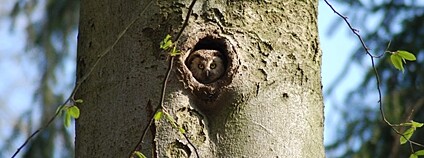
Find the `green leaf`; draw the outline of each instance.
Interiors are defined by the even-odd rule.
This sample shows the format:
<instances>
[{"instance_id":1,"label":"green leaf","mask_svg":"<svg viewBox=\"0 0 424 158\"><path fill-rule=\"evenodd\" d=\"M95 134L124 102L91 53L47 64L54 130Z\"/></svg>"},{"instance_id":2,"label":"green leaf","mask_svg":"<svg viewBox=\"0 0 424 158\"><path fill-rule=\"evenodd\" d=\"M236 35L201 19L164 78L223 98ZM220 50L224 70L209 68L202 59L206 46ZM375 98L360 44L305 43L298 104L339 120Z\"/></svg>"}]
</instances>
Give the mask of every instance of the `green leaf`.
<instances>
[{"instance_id":1,"label":"green leaf","mask_svg":"<svg viewBox=\"0 0 424 158\"><path fill-rule=\"evenodd\" d=\"M416 57L411 53L410 53L407 51L401 50L397 50L399 51L396 51L397 56L398 55L403 59L405 59L409 61L415 61L416 59Z\"/></svg>"},{"instance_id":2,"label":"green leaf","mask_svg":"<svg viewBox=\"0 0 424 158\"><path fill-rule=\"evenodd\" d=\"M410 128L403 133L404 137L402 135L400 138L400 144L403 144L407 142L407 139L410 139L415 130L415 129L416 128L412 127ZM405 138L406 136L406 140Z\"/></svg>"},{"instance_id":3,"label":"green leaf","mask_svg":"<svg viewBox=\"0 0 424 158\"><path fill-rule=\"evenodd\" d=\"M169 115L169 114L165 112L164 114L165 114L167 120L171 122L175 122L174 118Z\"/></svg>"},{"instance_id":4,"label":"green leaf","mask_svg":"<svg viewBox=\"0 0 424 158\"><path fill-rule=\"evenodd\" d=\"M159 110L159 112L158 110L154 116L154 120L156 121L160 120L160 119L163 115L163 114L162 110Z\"/></svg>"},{"instance_id":5,"label":"green leaf","mask_svg":"<svg viewBox=\"0 0 424 158\"><path fill-rule=\"evenodd\" d=\"M185 128L184 130L181 126L177 129L179 129L179 132L183 134L186 133Z\"/></svg>"},{"instance_id":6,"label":"green leaf","mask_svg":"<svg viewBox=\"0 0 424 158\"><path fill-rule=\"evenodd\" d=\"M391 58L391 61L395 68L402 71L403 72L404 70L402 61L401 57L396 54L392 54L390 58Z\"/></svg>"},{"instance_id":7,"label":"green leaf","mask_svg":"<svg viewBox=\"0 0 424 158\"><path fill-rule=\"evenodd\" d=\"M146 158L146 156L140 152L139 151L135 151L134 154L139 158Z\"/></svg>"},{"instance_id":8,"label":"green leaf","mask_svg":"<svg viewBox=\"0 0 424 158\"><path fill-rule=\"evenodd\" d=\"M65 112L65 114L64 123L65 127L69 127L71 122L71 114L70 116L69 112Z\"/></svg>"},{"instance_id":9,"label":"green leaf","mask_svg":"<svg viewBox=\"0 0 424 158\"><path fill-rule=\"evenodd\" d=\"M172 51L170 52L170 56L176 56L180 54L180 53L177 49L176 51L176 47L174 46Z\"/></svg>"},{"instance_id":10,"label":"green leaf","mask_svg":"<svg viewBox=\"0 0 424 158\"><path fill-rule=\"evenodd\" d=\"M424 156L424 150L418 150L420 151L416 151L414 154L418 156Z\"/></svg>"},{"instance_id":11,"label":"green leaf","mask_svg":"<svg viewBox=\"0 0 424 158\"><path fill-rule=\"evenodd\" d=\"M412 126L418 128L423 126L424 124L422 123L417 122L413 121L412 122Z\"/></svg>"},{"instance_id":12,"label":"green leaf","mask_svg":"<svg viewBox=\"0 0 424 158\"><path fill-rule=\"evenodd\" d=\"M411 154L409 158L418 158L418 156L414 154Z\"/></svg>"},{"instance_id":13,"label":"green leaf","mask_svg":"<svg viewBox=\"0 0 424 158\"><path fill-rule=\"evenodd\" d=\"M75 103L83 103L83 100L82 99L79 99L75 100Z\"/></svg>"},{"instance_id":14,"label":"green leaf","mask_svg":"<svg viewBox=\"0 0 424 158\"><path fill-rule=\"evenodd\" d=\"M171 36L168 34L167 34L163 41L160 42L160 48L164 50L166 50L174 43L170 40Z\"/></svg>"},{"instance_id":15,"label":"green leaf","mask_svg":"<svg viewBox=\"0 0 424 158\"><path fill-rule=\"evenodd\" d=\"M76 106L70 106L72 107L68 108L68 112L72 117L77 119L78 117L79 119L80 112L79 108Z\"/></svg>"},{"instance_id":16,"label":"green leaf","mask_svg":"<svg viewBox=\"0 0 424 158\"><path fill-rule=\"evenodd\" d=\"M174 118L167 113L164 113L166 117L166 120L170 123L172 127L178 129L178 127L175 120L174 119Z\"/></svg>"}]
</instances>

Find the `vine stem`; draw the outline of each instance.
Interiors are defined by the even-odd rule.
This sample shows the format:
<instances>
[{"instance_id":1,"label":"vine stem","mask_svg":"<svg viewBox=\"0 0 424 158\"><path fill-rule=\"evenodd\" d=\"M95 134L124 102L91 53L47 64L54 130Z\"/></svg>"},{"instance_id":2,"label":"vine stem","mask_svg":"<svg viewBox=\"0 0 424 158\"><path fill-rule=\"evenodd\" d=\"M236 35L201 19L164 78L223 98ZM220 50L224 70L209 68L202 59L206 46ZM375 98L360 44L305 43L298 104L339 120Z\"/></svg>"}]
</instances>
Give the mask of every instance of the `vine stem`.
<instances>
[{"instance_id":1,"label":"vine stem","mask_svg":"<svg viewBox=\"0 0 424 158\"><path fill-rule=\"evenodd\" d=\"M388 121L386 117L384 112L382 100L381 83L377 68L376 69L375 63L375 59L377 58L381 58L384 54L389 52L387 50L380 55L376 56L372 55L369 51L370 50L366 45L363 39L358 32L359 32L357 29L353 28L349 21L347 17L341 14L337 11L334 8L327 0L324 0L327 5L331 8L333 12L343 19L353 33L356 35L360 42L366 53L370 58L375 77L376 78L378 95L379 110L384 122L391 127L392 130L399 135L405 138L409 143L411 147L412 152L413 151L412 144L422 147L424 147L424 145L421 144L408 139L401 133L396 129L395 130L395 125L394 125Z\"/></svg>"},{"instance_id":2,"label":"vine stem","mask_svg":"<svg viewBox=\"0 0 424 158\"><path fill-rule=\"evenodd\" d=\"M130 158L137 149L142 143L146 134L147 134L147 131L153 123L154 121L154 117L157 112L162 109L165 110L164 106L163 105L166 92L167 83L172 69L174 64L174 58L177 56L171 55L170 56L170 57L167 71L165 79L164 79L162 88L160 101L159 105L155 110L154 114L152 115L148 124L144 129L142 135L134 149L131 152L129 156ZM174 44L177 43L183 32L188 24L188 22L194 6L197 0L192 0L192 1L188 9L188 11L184 22L182 27L175 38L174 39ZM197 158L201 158L200 157L196 148L190 141L185 133L182 133L187 142L192 146L194 150L197 157ZM173 46L176 47L176 45Z\"/></svg>"}]
</instances>

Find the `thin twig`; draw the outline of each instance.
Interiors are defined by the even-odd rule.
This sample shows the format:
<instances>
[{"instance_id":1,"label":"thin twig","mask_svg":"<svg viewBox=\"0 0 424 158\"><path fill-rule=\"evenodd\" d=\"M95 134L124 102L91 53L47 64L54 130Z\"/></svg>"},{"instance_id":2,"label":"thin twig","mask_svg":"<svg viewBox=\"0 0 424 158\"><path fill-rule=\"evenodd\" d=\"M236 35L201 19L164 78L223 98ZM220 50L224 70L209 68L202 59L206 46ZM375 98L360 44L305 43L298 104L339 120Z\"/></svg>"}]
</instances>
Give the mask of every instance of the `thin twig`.
<instances>
[{"instance_id":1,"label":"thin twig","mask_svg":"<svg viewBox=\"0 0 424 158\"><path fill-rule=\"evenodd\" d=\"M192 0L192 1L188 9L188 13L187 14L184 22L182 28L175 38L174 41L178 41L184 30L184 29L187 25L191 14L194 6L197 0Z\"/></svg>"},{"instance_id":2,"label":"thin twig","mask_svg":"<svg viewBox=\"0 0 424 158\"><path fill-rule=\"evenodd\" d=\"M22 148L26 146L29 141L40 132L43 132L55 119L61 112L61 111L66 104L69 101L69 97L61 106L61 107L49 121L42 127L38 129L29 136L25 141L17 150L13 155L12 158L13 158L19 153Z\"/></svg>"},{"instance_id":3,"label":"thin twig","mask_svg":"<svg viewBox=\"0 0 424 158\"><path fill-rule=\"evenodd\" d=\"M174 57L171 57L168 66L168 68L165 79L164 79L162 87L160 104L156 108L154 111L153 115L152 115L148 124L145 128L144 127L143 133L135 147L131 152L129 157L131 158L132 155L142 143L144 139L145 135L146 135L148 130L154 121L154 116L160 109L164 109L163 107L163 103L165 95L167 84L167 82L169 78L173 65L174 59Z\"/></svg>"},{"instance_id":4,"label":"thin twig","mask_svg":"<svg viewBox=\"0 0 424 158\"><path fill-rule=\"evenodd\" d=\"M328 6L332 9L332 11L342 18L351 30L358 38L361 43L362 46L366 52L366 53L370 58L373 70L374 70L375 78L376 76L377 87L379 98L378 102L380 106L380 112L383 119L389 126L392 126L390 122L386 119L383 109L381 98L382 98L382 95L380 87L380 80L377 69L375 66L374 56L369 52L369 48L366 45L362 38L359 34L357 29L353 28L349 21L348 21L346 16L344 16L335 10L331 4L326 0L324 0Z\"/></svg>"},{"instance_id":5,"label":"thin twig","mask_svg":"<svg viewBox=\"0 0 424 158\"><path fill-rule=\"evenodd\" d=\"M160 101L159 105L156 109L155 112L150 119L149 123L145 128L143 131L143 133L139 141L132 152L131 152L129 157L133 156L132 155L142 143L147 132L147 131L154 121L154 116L160 109L164 109L163 105L166 92L167 83L172 69L175 56L170 56L170 58L168 68L165 79L164 79L162 88ZM182 27L177 35L174 39L174 43L178 43L178 41L187 25L194 6L197 0L192 0L192 1L188 9L188 11L184 22ZM187 136L183 133L184 136L188 143L192 146L195 151L197 158L199 158L200 157L197 150L194 145L190 142ZM175 44L174 47L176 47Z\"/></svg>"},{"instance_id":6,"label":"thin twig","mask_svg":"<svg viewBox=\"0 0 424 158\"><path fill-rule=\"evenodd\" d=\"M353 28L349 21L348 21L346 16L344 16L335 10L331 4L326 0L324 0L327 5L332 9L332 11L342 18L351 30L358 38L362 45L366 53L370 58L373 70L376 78L378 94L378 100L380 113L385 123L390 126L393 131L399 135L405 138L410 144L412 147L412 144L422 147L424 147L424 145L421 144L408 139L401 133L396 129L395 130L395 126L390 123L385 116L385 114L383 110L382 96L381 87L381 83L377 68L376 69L375 62L375 58L379 58L383 56L386 53L390 51L387 51L387 50L380 55L376 56L372 55L369 51L369 49L366 45L362 38L359 34L357 29ZM390 46L390 42L389 41L388 47Z\"/></svg>"},{"instance_id":7,"label":"thin twig","mask_svg":"<svg viewBox=\"0 0 424 158\"><path fill-rule=\"evenodd\" d=\"M184 132L183 135L187 141L193 148L197 157L197 158L201 158L200 157L196 148L195 147L188 138L186 134Z\"/></svg>"},{"instance_id":8,"label":"thin twig","mask_svg":"<svg viewBox=\"0 0 424 158\"><path fill-rule=\"evenodd\" d=\"M361 43L362 46L368 55L374 58L379 58L383 56L386 52L384 52L380 55L376 56L372 55L369 51L370 50L366 45L363 39L359 34L359 30L356 29L352 27L352 26L348 20L347 20L348 18L335 10L331 4L326 0L324 0L328 6L332 9L333 12L337 14L337 15L343 19L350 29L358 38Z\"/></svg>"}]
</instances>

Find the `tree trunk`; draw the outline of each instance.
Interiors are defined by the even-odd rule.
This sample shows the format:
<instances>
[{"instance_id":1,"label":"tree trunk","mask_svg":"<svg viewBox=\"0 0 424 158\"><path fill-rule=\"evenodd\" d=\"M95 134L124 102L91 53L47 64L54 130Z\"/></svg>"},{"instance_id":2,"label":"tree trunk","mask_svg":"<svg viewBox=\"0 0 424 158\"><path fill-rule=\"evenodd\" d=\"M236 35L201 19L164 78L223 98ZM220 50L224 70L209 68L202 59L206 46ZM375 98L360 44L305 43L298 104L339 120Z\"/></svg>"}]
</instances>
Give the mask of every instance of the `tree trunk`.
<instances>
[{"instance_id":1,"label":"tree trunk","mask_svg":"<svg viewBox=\"0 0 424 158\"><path fill-rule=\"evenodd\" d=\"M196 157L195 149L201 158L212 157L324 157L323 138L323 107L320 71L321 61L321 53L319 48L317 24L317 0L298 1L198 1L195 5L187 26L177 44L177 49L181 51L181 55L177 57L168 82L165 96L164 107L176 121L180 125L186 130L186 134L193 146L174 128L164 118L152 125L142 143L142 153L149 157ZM138 141L160 101L161 91L169 60L167 53L159 49L159 44L167 34L176 36L183 25L191 0L141 1L117 0L113 1L89 0L81 2L80 25L78 43L78 80L95 66L94 70L82 84L76 99L83 99L84 103L80 106L81 114L76 125L76 157L128 157ZM190 70L191 55L200 50L214 50L220 52L225 72L215 81L207 83L193 76ZM121 38L114 44L120 33L129 26ZM111 46L110 53L102 54Z\"/></svg>"}]
</instances>

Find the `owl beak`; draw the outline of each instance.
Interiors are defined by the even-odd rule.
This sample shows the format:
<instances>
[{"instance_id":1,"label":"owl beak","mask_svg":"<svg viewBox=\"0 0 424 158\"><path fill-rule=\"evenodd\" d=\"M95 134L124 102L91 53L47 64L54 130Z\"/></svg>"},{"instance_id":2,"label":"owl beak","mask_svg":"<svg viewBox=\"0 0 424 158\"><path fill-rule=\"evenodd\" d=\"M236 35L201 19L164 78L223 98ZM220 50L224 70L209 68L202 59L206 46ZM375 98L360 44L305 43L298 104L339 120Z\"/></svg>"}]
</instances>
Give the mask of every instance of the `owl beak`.
<instances>
[{"instance_id":1,"label":"owl beak","mask_svg":"<svg viewBox=\"0 0 424 158\"><path fill-rule=\"evenodd\" d=\"M210 71L208 70L206 70L206 77L209 77L210 73Z\"/></svg>"}]
</instances>

